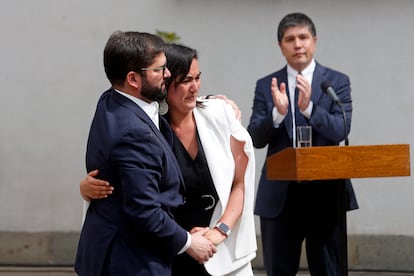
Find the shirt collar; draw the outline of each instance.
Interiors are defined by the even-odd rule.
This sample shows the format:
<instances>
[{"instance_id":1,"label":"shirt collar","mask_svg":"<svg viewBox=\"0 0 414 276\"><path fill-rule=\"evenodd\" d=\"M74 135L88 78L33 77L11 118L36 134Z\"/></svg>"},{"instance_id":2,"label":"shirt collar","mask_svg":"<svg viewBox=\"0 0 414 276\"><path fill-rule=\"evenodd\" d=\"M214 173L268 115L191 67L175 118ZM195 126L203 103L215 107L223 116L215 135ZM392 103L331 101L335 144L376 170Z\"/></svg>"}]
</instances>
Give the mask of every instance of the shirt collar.
<instances>
[{"instance_id":1,"label":"shirt collar","mask_svg":"<svg viewBox=\"0 0 414 276\"><path fill-rule=\"evenodd\" d=\"M311 62L301 73L310 83L311 83L314 70L315 70L316 64L315 60L313 58ZM298 71L294 69L288 64L287 66L287 70L288 76L294 77L294 79L299 72Z\"/></svg>"},{"instance_id":2,"label":"shirt collar","mask_svg":"<svg viewBox=\"0 0 414 276\"><path fill-rule=\"evenodd\" d=\"M116 89L114 89L115 91L131 100L144 110L144 111L154 123L157 127L158 129L159 127L159 106L158 102L154 101L150 103L148 103L138 98L126 93Z\"/></svg>"}]
</instances>

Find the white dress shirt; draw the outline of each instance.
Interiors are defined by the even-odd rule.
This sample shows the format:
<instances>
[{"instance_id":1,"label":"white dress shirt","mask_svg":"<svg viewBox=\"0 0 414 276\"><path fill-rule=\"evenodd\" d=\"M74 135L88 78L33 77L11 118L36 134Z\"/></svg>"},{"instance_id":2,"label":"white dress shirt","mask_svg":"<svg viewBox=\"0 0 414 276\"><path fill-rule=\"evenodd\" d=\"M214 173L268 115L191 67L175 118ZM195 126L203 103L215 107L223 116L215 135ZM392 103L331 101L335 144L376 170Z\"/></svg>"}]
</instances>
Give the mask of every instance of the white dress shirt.
<instances>
[{"instance_id":1,"label":"white dress shirt","mask_svg":"<svg viewBox=\"0 0 414 276\"><path fill-rule=\"evenodd\" d=\"M294 119L295 117L295 105L297 104L294 99L295 99L295 89L297 85L296 78L297 74L301 73L306 79L311 87L312 83L313 75L315 69L316 63L313 59L307 68L305 68L302 72L298 72L289 65L287 65L288 84L286 86L289 94L289 98L291 99L290 103L290 107L292 116L293 130L293 142L294 148L296 145L296 123ZM277 129L287 115L281 115L277 110L275 106L272 111L274 125ZM311 115L313 107L313 103L311 100L307 109L301 112L305 117L309 119Z\"/></svg>"},{"instance_id":2,"label":"white dress shirt","mask_svg":"<svg viewBox=\"0 0 414 276\"><path fill-rule=\"evenodd\" d=\"M115 91L126 97L131 100L143 109L146 114L147 114L154 123L159 130L159 106L158 102L154 101L155 102L148 103L140 99L128 94L121 91L115 89Z\"/></svg>"}]
</instances>

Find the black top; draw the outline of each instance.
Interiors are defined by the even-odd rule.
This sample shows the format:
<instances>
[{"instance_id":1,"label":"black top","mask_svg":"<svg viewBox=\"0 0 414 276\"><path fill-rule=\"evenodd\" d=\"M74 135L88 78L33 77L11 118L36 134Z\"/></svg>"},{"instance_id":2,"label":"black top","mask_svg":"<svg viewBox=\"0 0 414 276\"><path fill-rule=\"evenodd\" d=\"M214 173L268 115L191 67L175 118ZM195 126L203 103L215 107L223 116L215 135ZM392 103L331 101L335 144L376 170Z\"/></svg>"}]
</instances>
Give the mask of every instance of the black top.
<instances>
[{"instance_id":1,"label":"black top","mask_svg":"<svg viewBox=\"0 0 414 276\"><path fill-rule=\"evenodd\" d=\"M197 131L196 135L198 147L198 152L194 160L191 157L177 136L173 134L173 151L180 165L184 179L185 187L183 194L185 198L185 203L174 212L176 221L189 232L194 226L204 227L208 227L213 212L218 200L217 193L214 186L201 142ZM211 275L206 270L204 265L200 264L187 254L185 253L176 256L173 263L172 272L172 276L194 275L201 276L207 276Z\"/></svg>"},{"instance_id":2,"label":"black top","mask_svg":"<svg viewBox=\"0 0 414 276\"><path fill-rule=\"evenodd\" d=\"M175 218L178 223L187 230L191 230L195 226L201 226L205 227L209 225L210 220L215 207L218 200L218 196L213 183L202 145L197 130L196 135L198 147L198 152L194 160L193 160L176 135L173 135L173 151L181 168L185 185L185 191L183 191L185 199L185 204L179 207L175 214Z\"/></svg>"}]
</instances>

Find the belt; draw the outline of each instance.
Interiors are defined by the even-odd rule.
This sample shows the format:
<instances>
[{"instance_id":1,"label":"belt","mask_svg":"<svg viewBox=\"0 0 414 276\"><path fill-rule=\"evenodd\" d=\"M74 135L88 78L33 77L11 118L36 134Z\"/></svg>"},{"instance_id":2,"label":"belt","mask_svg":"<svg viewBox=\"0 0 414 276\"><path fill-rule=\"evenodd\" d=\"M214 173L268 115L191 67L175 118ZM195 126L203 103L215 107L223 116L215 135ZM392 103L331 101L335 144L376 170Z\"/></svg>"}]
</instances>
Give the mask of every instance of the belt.
<instances>
[{"instance_id":1,"label":"belt","mask_svg":"<svg viewBox=\"0 0 414 276\"><path fill-rule=\"evenodd\" d=\"M199 195L191 195L186 197L184 203L184 204L187 208L197 208L206 211L210 210L214 208L216 204L216 200L214 196L210 194L203 194Z\"/></svg>"}]
</instances>

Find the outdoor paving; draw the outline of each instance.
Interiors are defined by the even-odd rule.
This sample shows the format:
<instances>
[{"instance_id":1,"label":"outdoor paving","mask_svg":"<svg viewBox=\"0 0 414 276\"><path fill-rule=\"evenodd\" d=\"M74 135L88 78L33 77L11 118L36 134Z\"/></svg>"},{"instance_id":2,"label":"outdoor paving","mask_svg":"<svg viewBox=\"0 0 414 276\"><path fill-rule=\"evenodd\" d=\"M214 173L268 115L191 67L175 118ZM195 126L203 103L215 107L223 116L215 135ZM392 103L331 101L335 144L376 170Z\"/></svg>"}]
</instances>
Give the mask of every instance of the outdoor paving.
<instances>
[{"instance_id":1,"label":"outdoor paving","mask_svg":"<svg viewBox=\"0 0 414 276\"><path fill-rule=\"evenodd\" d=\"M0 276L63 276L76 276L76 273L74 272L72 267L12 267L4 266L0 268ZM350 271L348 276L414 276L414 272L390 272L368 271ZM296 275L299 276L311 276L307 271L302 271ZM267 276L263 271L255 271L255 276Z\"/></svg>"}]
</instances>

